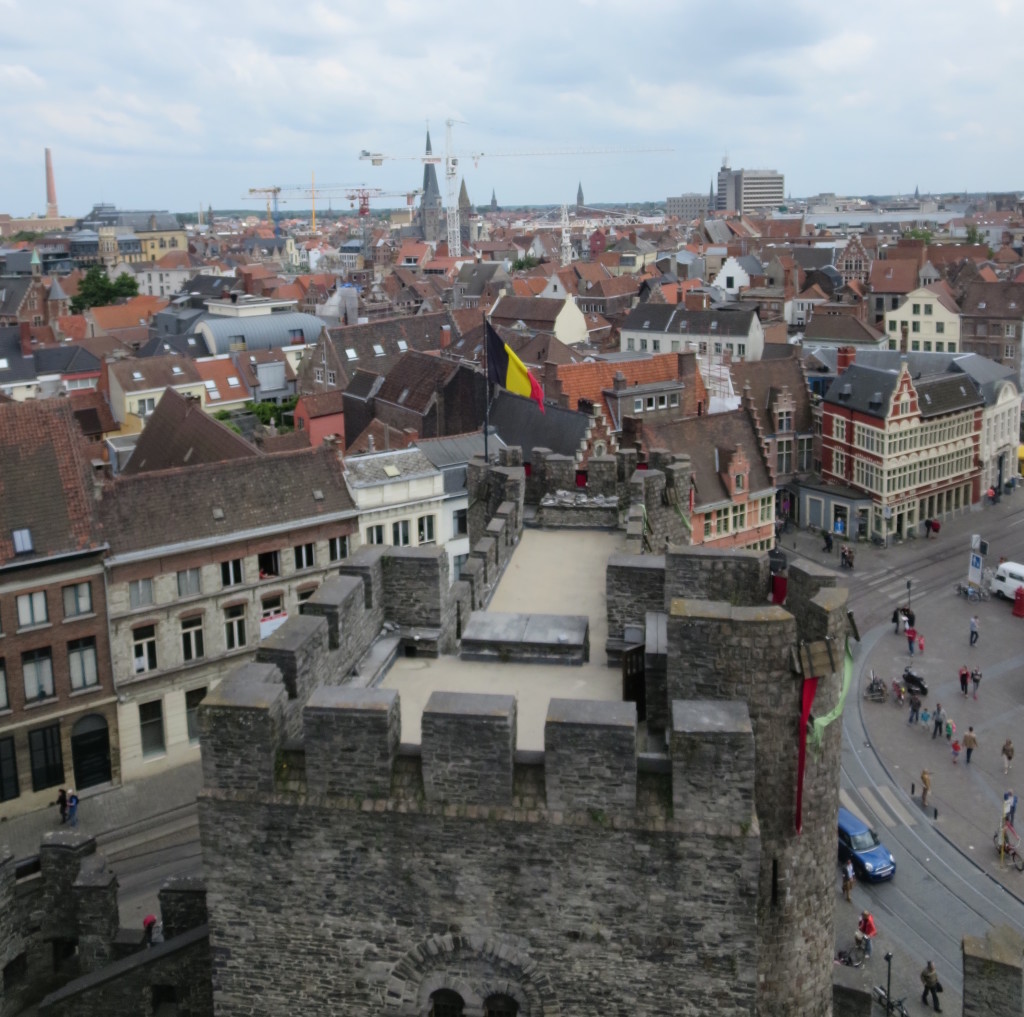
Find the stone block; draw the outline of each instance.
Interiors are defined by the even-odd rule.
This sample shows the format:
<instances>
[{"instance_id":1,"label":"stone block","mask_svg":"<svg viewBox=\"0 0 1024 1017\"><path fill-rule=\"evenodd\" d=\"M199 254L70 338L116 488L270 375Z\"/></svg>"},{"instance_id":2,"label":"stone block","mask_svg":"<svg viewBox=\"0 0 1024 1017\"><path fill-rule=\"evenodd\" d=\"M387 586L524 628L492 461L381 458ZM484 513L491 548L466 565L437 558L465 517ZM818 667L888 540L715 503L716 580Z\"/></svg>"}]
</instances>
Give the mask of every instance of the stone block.
<instances>
[{"instance_id":1,"label":"stone block","mask_svg":"<svg viewBox=\"0 0 1024 1017\"><path fill-rule=\"evenodd\" d=\"M424 789L427 799L435 802L487 805L508 805L512 799L517 706L515 696L443 692L436 691L431 694L423 713L421 724L421 751Z\"/></svg>"},{"instance_id":2,"label":"stone block","mask_svg":"<svg viewBox=\"0 0 1024 1017\"><path fill-rule=\"evenodd\" d=\"M208 920L205 882L201 877L189 876L173 876L164 880L158 894L162 925L165 939L169 939L188 931L204 926Z\"/></svg>"}]
</instances>

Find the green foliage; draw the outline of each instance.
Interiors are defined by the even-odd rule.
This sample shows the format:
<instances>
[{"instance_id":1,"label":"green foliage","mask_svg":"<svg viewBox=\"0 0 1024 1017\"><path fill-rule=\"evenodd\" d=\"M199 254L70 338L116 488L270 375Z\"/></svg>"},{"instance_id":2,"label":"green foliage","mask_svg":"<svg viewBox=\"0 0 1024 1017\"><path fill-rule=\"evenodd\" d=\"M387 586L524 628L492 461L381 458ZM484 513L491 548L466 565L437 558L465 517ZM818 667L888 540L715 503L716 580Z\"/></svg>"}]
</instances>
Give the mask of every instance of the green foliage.
<instances>
[{"instance_id":1,"label":"green foliage","mask_svg":"<svg viewBox=\"0 0 1024 1017\"><path fill-rule=\"evenodd\" d=\"M975 223L969 223L966 229L966 243L970 245L976 245L982 242L981 234Z\"/></svg>"},{"instance_id":2,"label":"green foliage","mask_svg":"<svg viewBox=\"0 0 1024 1017\"><path fill-rule=\"evenodd\" d=\"M91 307L111 305L119 300L138 295L138 285L136 279L128 273L123 273L113 282L109 279L103 267L96 265L90 267L81 281L77 295L73 297L70 305L72 313L78 314Z\"/></svg>"},{"instance_id":3,"label":"green foliage","mask_svg":"<svg viewBox=\"0 0 1024 1017\"><path fill-rule=\"evenodd\" d=\"M10 242L31 242L46 236L42 232L26 230L22 230L13 234L6 238Z\"/></svg>"},{"instance_id":4,"label":"green foliage","mask_svg":"<svg viewBox=\"0 0 1024 1017\"><path fill-rule=\"evenodd\" d=\"M905 235L910 238L923 240L927 246L932 243L932 234L929 230L922 228L916 228L907 232Z\"/></svg>"},{"instance_id":5,"label":"green foliage","mask_svg":"<svg viewBox=\"0 0 1024 1017\"><path fill-rule=\"evenodd\" d=\"M512 268L517 271L529 269L537 266L538 262L532 255L527 255L523 258L516 259L512 264Z\"/></svg>"},{"instance_id":6,"label":"green foliage","mask_svg":"<svg viewBox=\"0 0 1024 1017\"><path fill-rule=\"evenodd\" d=\"M272 418L280 430L291 430L282 426L283 415L293 411L298 399L294 396L279 404L268 402L249 402L245 404L245 409L255 415L261 424L265 426L269 425Z\"/></svg>"}]
</instances>

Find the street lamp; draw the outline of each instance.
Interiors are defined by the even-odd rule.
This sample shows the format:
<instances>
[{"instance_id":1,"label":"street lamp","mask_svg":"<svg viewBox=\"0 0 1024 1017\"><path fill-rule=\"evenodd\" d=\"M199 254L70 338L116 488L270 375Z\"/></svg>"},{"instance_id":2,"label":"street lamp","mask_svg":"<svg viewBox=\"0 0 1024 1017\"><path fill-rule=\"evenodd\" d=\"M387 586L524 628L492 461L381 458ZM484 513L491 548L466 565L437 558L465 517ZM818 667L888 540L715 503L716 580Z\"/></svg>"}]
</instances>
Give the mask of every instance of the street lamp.
<instances>
[{"instance_id":1,"label":"street lamp","mask_svg":"<svg viewBox=\"0 0 1024 1017\"><path fill-rule=\"evenodd\" d=\"M891 964L893 956L891 952L887 952L884 956L887 966L886 1004L886 1014L893 1013L893 1007L891 993Z\"/></svg>"}]
</instances>

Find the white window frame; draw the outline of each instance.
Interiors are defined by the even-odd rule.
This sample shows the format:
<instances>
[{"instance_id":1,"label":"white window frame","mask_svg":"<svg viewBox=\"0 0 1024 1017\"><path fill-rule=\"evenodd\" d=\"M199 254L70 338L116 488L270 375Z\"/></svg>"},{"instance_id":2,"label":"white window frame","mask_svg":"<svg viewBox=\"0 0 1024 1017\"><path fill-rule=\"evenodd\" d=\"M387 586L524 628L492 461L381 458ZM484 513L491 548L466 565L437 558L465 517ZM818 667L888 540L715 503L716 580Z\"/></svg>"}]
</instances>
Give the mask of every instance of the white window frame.
<instances>
[{"instance_id":1,"label":"white window frame","mask_svg":"<svg viewBox=\"0 0 1024 1017\"><path fill-rule=\"evenodd\" d=\"M68 657L70 684L72 691L78 691L98 686L99 682L95 641L93 637L77 640L68 644Z\"/></svg>"},{"instance_id":2,"label":"white window frame","mask_svg":"<svg viewBox=\"0 0 1024 1017\"><path fill-rule=\"evenodd\" d=\"M199 614L181 619L180 624L182 652L182 658L185 663L188 663L205 658L205 649L203 615Z\"/></svg>"},{"instance_id":3,"label":"white window frame","mask_svg":"<svg viewBox=\"0 0 1024 1017\"><path fill-rule=\"evenodd\" d=\"M154 602L153 595L153 583L151 578L129 581L129 605L131 610L152 606Z\"/></svg>"},{"instance_id":4,"label":"white window frame","mask_svg":"<svg viewBox=\"0 0 1024 1017\"><path fill-rule=\"evenodd\" d=\"M44 590L18 595L17 599L18 627L24 629L43 625L49 622L47 598Z\"/></svg>"}]
</instances>

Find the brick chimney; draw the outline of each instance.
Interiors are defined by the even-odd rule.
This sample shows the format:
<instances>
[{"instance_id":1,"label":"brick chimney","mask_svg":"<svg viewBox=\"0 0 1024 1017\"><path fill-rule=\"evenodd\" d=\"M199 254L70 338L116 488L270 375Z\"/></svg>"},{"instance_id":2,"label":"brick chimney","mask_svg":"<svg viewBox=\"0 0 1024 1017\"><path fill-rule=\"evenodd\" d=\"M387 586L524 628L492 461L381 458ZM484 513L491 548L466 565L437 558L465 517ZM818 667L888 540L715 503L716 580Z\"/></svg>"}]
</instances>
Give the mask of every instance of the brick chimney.
<instances>
[{"instance_id":1,"label":"brick chimney","mask_svg":"<svg viewBox=\"0 0 1024 1017\"><path fill-rule=\"evenodd\" d=\"M613 389L616 391L621 391L627 387L627 382L624 374L620 371L617 370L613 378Z\"/></svg>"},{"instance_id":2,"label":"brick chimney","mask_svg":"<svg viewBox=\"0 0 1024 1017\"><path fill-rule=\"evenodd\" d=\"M440 344L442 349L446 349L450 347L451 343L451 326L447 324L441 327Z\"/></svg>"},{"instance_id":3,"label":"brick chimney","mask_svg":"<svg viewBox=\"0 0 1024 1017\"><path fill-rule=\"evenodd\" d=\"M32 348L33 342L31 331L31 325L27 322L19 322L19 336L22 356L32 356L33 352Z\"/></svg>"},{"instance_id":4,"label":"brick chimney","mask_svg":"<svg viewBox=\"0 0 1024 1017\"><path fill-rule=\"evenodd\" d=\"M687 310L698 311L708 310L709 306L709 296L706 292L694 290L686 291L685 298L685 306Z\"/></svg>"},{"instance_id":5,"label":"brick chimney","mask_svg":"<svg viewBox=\"0 0 1024 1017\"><path fill-rule=\"evenodd\" d=\"M842 346L837 349L837 374L841 375L845 372L847 368L854 364L856 355L856 348L852 346Z\"/></svg>"}]
</instances>

